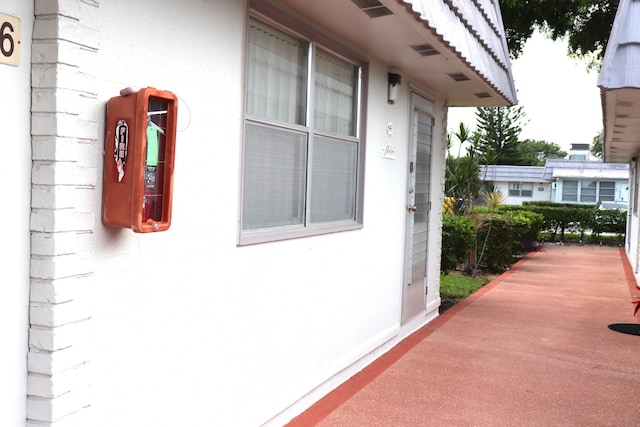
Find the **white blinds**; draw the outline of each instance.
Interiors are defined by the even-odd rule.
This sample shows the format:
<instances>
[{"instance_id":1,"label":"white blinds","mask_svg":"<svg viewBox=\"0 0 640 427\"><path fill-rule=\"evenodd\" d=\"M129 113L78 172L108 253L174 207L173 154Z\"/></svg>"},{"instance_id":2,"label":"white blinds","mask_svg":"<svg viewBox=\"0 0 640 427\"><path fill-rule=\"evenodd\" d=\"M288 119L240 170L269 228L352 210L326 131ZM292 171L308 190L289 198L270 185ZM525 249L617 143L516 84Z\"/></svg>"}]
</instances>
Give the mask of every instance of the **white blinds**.
<instances>
[{"instance_id":1,"label":"white blinds","mask_svg":"<svg viewBox=\"0 0 640 427\"><path fill-rule=\"evenodd\" d=\"M307 65L307 59L308 45L284 33L255 21L251 21L249 32L249 61L251 65L248 70L247 81L247 110L249 114L296 124L305 124Z\"/></svg>"},{"instance_id":2,"label":"white blinds","mask_svg":"<svg viewBox=\"0 0 640 427\"><path fill-rule=\"evenodd\" d=\"M346 220L354 220L355 214L356 179L357 159L357 144L350 142L315 136L313 153L312 166L311 209L310 213L312 223Z\"/></svg>"},{"instance_id":3,"label":"white blinds","mask_svg":"<svg viewBox=\"0 0 640 427\"><path fill-rule=\"evenodd\" d=\"M315 78L314 127L317 129L349 136L354 136L354 116L356 77L356 67L324 52L318 51L316 55Z\"/></svg>"},{"instance_id":4,"label":"white blinds","mask_svg":"<svg viewBox=\"0 0 640 427\"><path fill-rule=\"evenodd\" d=\"M356 220L359 142L356 137L357 101L359 86L359 67L263 23L252 20L249 27L246 109L243 181L242 229L248 231L281 228L293 229L313 224ZM307 102L307 87L310 91L312 102ZM307 61L312 51L315 56L312 61ZM309 69L307 62L315 64L313 69ZM307 117L312 118L312 123L307 123Z\"/></svg>"},{"instance_id":5,"label":"white blinds","mask_svg":"<svg viewBox=\"0 0 640 427\"><path fill-rule=\"evenodd\" d=\"M307 141L306 135L258 125L247 125L245 139L243 205L243 229L256 229L282 226L299 225L304 223L304 214L306 175Z\"/></svg>"}]
</instances>

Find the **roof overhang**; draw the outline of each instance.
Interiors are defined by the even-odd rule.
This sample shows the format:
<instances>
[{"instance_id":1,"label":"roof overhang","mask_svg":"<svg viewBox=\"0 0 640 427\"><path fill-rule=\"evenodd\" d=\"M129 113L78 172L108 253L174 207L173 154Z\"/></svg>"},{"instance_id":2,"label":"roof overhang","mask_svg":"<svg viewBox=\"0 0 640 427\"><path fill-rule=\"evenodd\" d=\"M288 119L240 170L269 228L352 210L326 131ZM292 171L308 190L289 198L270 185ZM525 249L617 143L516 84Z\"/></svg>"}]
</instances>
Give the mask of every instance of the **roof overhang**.
<instances>
[{"instance_id":1,"label":"roof overhang","mask_svg":"<svg viewBox=\"0 0 640 427\"><path fill-rule=\"evenodd\" d=\"M603 157L606 162L629 162L640 153L640 1L621 0L618 8L605 54L598 82L601 92L604 128L601 140L603 148Z\"/></svg>"},{"instance_id":2,"label":"roof overhang","mask_svg":"<svg viewBox=\"0 0 640 427\"><path fill-rule=\"evenodd\" d=\"M271 4L283 6L311 21L384 63L389 65L390 71L401 75L404 81L413 81L446 100L448 106L509 106L517 103L500 12L494 2L487 0L473 1L463 9L449 1L399 0L268 0ZM252 5L265 1L253 0Z\"/></svg>"},{"instance_id":3,"label":"roof overhang","mask_svg":"<svg viewBox=\"0 0 640 427\"><path fill-rule=\"evenodd\" d=\"M611 169L570 169L554 168L551 176L555 179L561 178L588 179L599 179L622 180L628 180L629 176L629 170Z\"/></svg>"},{"instance_id":4,"label":"roof overhang","mask_svg":"<svg viewBox=\"0 0 640 427\"><path fill-rule=\"evenodd\" d=\"M606 162L628 162L640 153L640 88L621 88L617 89L601 89L604 127L604 131L602 135L603 157Z\"/></svg>"},{"instance_id":5,"label":"roof overhang","mask_svg":"<svg viewBox=\"0 0 640 427\"><path fill-rule=\"evenodd\" d=\"M547 180L543 178L544 166L526 166L504 165L487 165L485 166L481 166L480 176L483 181L504 182L518 182L541 183L545 183Z\"/></svg>"}]
</instances>

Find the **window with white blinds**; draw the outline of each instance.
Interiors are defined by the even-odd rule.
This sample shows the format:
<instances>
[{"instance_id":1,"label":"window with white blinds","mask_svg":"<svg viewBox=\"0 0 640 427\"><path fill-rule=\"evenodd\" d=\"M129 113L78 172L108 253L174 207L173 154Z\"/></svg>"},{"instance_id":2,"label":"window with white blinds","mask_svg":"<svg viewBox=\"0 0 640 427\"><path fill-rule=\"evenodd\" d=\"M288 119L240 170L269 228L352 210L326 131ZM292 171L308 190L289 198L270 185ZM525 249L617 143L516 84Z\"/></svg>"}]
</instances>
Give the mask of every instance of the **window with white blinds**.
<instances>
[{"instance_id":1,"label":"window with white blinds","mask_svg":"<svg viewBox=\"0 0 640 427\"><path fill-rule=\"evenodd\" d=\"M361 183L359 160L362 153L358 128L362 79L362 67L317 45L313 40L305 40L252 18L249 23L247 57L245 135L243 159L241 243L249 243L350 229L359 225L358 187Z\"/></svg>"},{"instance_id":2,"label":"window with white blinds","mask_svg":"<svg viewBox=\"0 0 640 427\"><path fill-rule=\"evenodd\" d=\"M562 201L568 202L595 203L602 201L615 201L615 181L577 180L562 180Z\"/></svg>"}]
</instances>

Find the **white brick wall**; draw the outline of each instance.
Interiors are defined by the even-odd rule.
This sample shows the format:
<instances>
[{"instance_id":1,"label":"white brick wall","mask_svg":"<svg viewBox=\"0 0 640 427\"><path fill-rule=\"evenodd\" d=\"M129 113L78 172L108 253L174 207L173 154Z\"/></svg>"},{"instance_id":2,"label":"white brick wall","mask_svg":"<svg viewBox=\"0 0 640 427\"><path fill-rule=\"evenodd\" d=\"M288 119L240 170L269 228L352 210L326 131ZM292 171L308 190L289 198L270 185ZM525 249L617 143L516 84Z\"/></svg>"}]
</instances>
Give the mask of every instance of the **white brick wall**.
<instances>
[{"instance_id":1,"label":"white brick wall","mask_svg":"<svg viewBox=\"0 0 640 427\"><path fill-rule=\"evenodd\" d=\"M36 0L32 55L32 211L30 225L32 235L30 323L27 394L27 427L60 427L88 425L87 410L90 404L88 365L90 361L88 348L91 320L90 306L85 297L92 281L93 266L82 237L93 232L98 207L95 192L97 178L96 153L99 148L97 121L91 114L96 112L95 95L91 90L93 78L87 71L92 69L91 56L98 52L98 32L83 24L82 13L97 13L98 0Z\"/></svg>"},{"instance_id":2,"label":"white brick wall","mask_svg":"<svg viewBox=\"0 0 640 427\"><path fill-rule=\"evenodd\" d=\"M41 279L33 278L31 282L31 303L43 303L58 304L70 301L87 290L91 284L91 276L77 276L75 277L67 277L59 279Z\"/></svg>"}]
</instances>

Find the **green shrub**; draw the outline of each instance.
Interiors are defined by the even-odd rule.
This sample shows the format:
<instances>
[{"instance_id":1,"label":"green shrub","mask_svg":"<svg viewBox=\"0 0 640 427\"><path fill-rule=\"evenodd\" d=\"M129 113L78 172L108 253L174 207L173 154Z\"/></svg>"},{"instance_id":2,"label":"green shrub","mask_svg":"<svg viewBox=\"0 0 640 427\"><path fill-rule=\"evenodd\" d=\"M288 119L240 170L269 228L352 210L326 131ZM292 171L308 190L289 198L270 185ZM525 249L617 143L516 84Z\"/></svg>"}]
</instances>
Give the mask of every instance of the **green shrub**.
<instances>
[{"instance_id":1,"label":"green shrub","mask_svg":"<svg viewBox=\"0 0 640 427\"><path fill-rule=\"evenodd\" d=\"M553 240L556 240L557 233L560 232L560 240L564 241L565 232L572 231L584 231L592 221L593 214L595 207L594 205L589 205L566 203L558 203L542 201L537 202L525 202L521 208L543 215L543 220L542 229L550 232Z\"/></svg>"},{"instance_id":2,"label":"green shrub","mask_svg":"<svg viewBox=\"0 0 640 427\"><path fill-rule=\"evenodd\" d=\"M555 208L560 207L572 208L583 209L589 209L595 206L589 204L569 203L562 203L547 201L524 201L521 206L528 207L534 207L532 206L540 207L551 207Z\"/></svg>"},{"instance_id":3,"label":"green shrub","mask_svg":"<svg viewBox=\"0 0 640 427\"><path fill-rule=\"evenodd\" d=\"M473 246L474 224L473 220L469 216L452 215L445 213L443 216L442 241L441 271L453 270L459 265L465 262Z\"/></svg>"},{"instance_id":4,"label":"green shrub","mask_svg":"<svg viewBox=\"0 0 640 427\"><path fill-rule=\"evenodd\" d=\"M523 251L521 250L529 249L531 244L539 240L539 235L542 230L544 219L544 215L531 211L515 210L506 211L505 214L513 220L513 228L514 254Z\"/></svg>"},{"instance_id":5,"label":"green shrub","mask_svg":"<svg viewBox=\"0 0 640 427\"><path fill-rule=\"evenodd\" d=\"M592 230L593 234L598 235L602 233L614 233L619 235L623 235L626 233L627 213L628 212L617 209L602 210L598 209L594 209L593 222L589 228Z\"/></svg>"},{"instance_id":6,"label":"green shrub","mask_svg":"<svg viewBox=\"0 0 640 427\"><path fill-rule=\"evenodd\" d=\"M486 265L487 269L492 272L504 272L513 262L514 232L514 219L506 215L498 213L482 213L477 215L477 239L475 253L477 263Z\"/></svg>"},{"instance_id":7,"label":"green shrub","mask_svg":"<svg viewBox=\"0 0 640 427\"><path fill-rule=\"evenodd\" d=\"M593 239L587 239L598 241L601 233L614 233L619 236L617 240L621 240L626 232L627 212L615 209L605 210L598 209L593 205L588 205L544 202L525 202L521 208L542 214L544 218L542 229L548 231L550 239L554 241L559 240L563 242L567 241L566 233L573 232L581 235L580 241L584 243L585 231L591 231ZM509 210L514 207L504 207ZM559 238L556 234L560 232Z\"/></svg>"}]
</instances>

